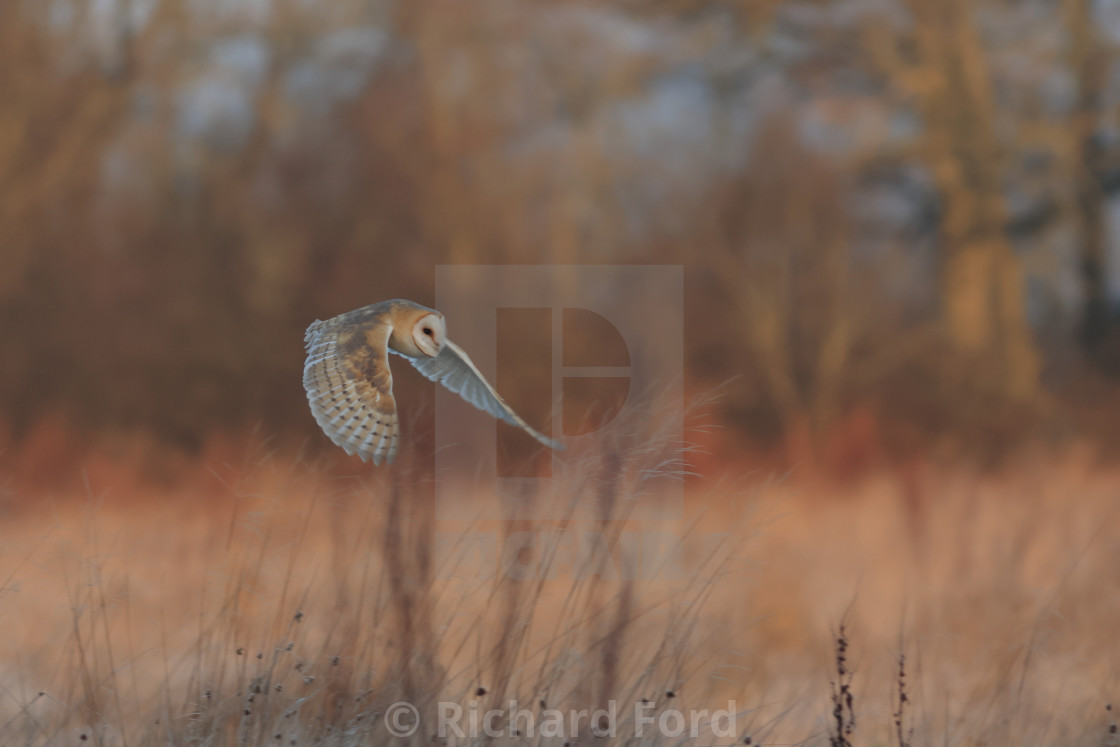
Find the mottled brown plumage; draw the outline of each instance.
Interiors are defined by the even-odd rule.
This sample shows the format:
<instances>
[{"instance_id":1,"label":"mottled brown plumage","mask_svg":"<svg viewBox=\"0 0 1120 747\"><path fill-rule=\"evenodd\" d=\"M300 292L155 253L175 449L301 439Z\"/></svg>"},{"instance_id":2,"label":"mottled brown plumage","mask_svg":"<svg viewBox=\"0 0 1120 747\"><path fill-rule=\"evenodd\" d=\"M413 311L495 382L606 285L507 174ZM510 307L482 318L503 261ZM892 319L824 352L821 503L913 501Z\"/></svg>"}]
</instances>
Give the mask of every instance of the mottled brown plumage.
<instances>
[{"instance_id":1,"label":"mottled brown plumage","mask_svg":"<svg viewBox=\"0 0 1120 747\"><path fill-rule=\"evenodd\" d=\"M313 415L325 434L346 451L376 465L393 462L399 445L399 426L388 358L390 351L409 360L423 375L446 386L483 411L522 429L550 448L563 448L559 443L536 431L517 415L477 369L467 354L446 338L446 327L442 314L409 301L397 299L367 306L309 326L304 337L307 354L303 380Z\"/></svg>"}]
</instances>

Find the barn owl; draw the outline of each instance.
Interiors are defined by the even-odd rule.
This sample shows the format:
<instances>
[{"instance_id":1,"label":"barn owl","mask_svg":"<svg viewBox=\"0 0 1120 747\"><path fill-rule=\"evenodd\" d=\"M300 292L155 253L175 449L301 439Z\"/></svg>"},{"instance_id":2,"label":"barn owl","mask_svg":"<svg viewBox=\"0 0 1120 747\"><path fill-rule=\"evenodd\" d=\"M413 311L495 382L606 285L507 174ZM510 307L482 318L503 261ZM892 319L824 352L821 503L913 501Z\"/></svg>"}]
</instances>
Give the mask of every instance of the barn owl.
<instances>
[{"instance_id":1,"label":"barn owl","mask_svg":"<svg viewBox=\"0 0 1120 747\"><path fill-rule=\"evenodd\" d=\"M467 353L446 338L446 324L441 312L401 299L373 304L323 321L315 320L305 333L306 358L303 381L313 415L327 436L350 455L356 454L364 461L392 463L398 450L399 428L388 356L389 352L404 357L427 378L442 384L474 406L507 423L521 428L541 443L556 450L564 446L537 431L516 414L472 362Z\"/></svg>"}]
</instances>

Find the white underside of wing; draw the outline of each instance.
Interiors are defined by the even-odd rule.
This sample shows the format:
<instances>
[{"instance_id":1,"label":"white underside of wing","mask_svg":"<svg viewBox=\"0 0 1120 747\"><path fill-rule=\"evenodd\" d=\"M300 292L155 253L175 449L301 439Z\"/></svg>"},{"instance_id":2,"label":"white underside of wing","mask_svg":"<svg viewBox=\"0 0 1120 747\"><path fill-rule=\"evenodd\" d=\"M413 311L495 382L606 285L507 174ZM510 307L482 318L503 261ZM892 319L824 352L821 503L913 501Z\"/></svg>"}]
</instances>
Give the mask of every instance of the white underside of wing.
<instances>
[{"instance_id":1,"label":"white underside of wing","mask_svg":"<svg viewBox=\"0 0 1120 747\"><path fill-rule=\"evenodd\" d=\"M336 347L337 341L334 335L322 334L308 342L308 355L304 369L304 385L313 415L321 428L330 439L350 455L357 455L364 461L371 461L376 465L394 462L399 442L398 418L394 409L387 413L379 407L382 397L381 392L367 382L348 377L340 363Z\"/></svg>"},{"instance_id":2,"label":"white underside of wing","mask_svg":"<svg viewBox=\"0 0 1120 747\"><path fill-rule=\"evenodd\" d=\"M397 353L406 359L426 377L441 384L477 408L504 422L521 428L541 443L553 449L564 449L563 445L534 429L511 408L477 368L466 352L447 339L438 356L417 358Z\"/></svg>"}]
</instances>

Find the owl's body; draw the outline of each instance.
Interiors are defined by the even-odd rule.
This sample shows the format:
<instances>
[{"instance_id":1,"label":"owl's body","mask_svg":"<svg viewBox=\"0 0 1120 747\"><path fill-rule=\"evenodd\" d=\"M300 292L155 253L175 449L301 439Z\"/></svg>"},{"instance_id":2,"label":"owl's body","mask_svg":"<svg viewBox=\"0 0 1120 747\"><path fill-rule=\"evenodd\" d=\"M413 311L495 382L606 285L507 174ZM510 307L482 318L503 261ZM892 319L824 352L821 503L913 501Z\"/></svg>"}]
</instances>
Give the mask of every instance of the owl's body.
<instances>
[{"instance_id":1,"label":"owl's body","mask_svg":"<svg viewBox=\"0 0 1120 747\"><path fill-rule=\"evenodd\" d=\"M516 414L479 372L465 352L446 339L446 327L442 314L409 301L397 299L374 304L310 325L305 333L306 358L303 381L314 417L326 435L348 453L377 464L393 462L399 445L399 425L388 358L390 351L407 359L426 377L449 388L480 409L504 421L521 428L550 448L564 448L557 442L536 431Z\"/></svg>"}]
</instances>

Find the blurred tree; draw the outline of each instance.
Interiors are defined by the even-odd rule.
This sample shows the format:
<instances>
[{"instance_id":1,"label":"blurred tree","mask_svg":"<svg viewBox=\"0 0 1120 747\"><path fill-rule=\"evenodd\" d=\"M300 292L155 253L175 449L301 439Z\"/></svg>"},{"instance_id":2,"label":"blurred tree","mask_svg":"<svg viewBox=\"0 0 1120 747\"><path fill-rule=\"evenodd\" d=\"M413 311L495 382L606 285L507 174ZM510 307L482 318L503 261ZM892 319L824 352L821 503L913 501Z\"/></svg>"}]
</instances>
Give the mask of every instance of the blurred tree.
<instances>
[{"instance_id":1,"label":"blurred tree","mask_svg":"<svg viewBox=\"0 0 1120 747\"><path fill-rule=\"evenodd\" d=\"M0 332L9 343L0 383L4 419L27 423L56 405L95 425L143 425L185 443L198 443L208 430L262 420L278 429L314 428L300 397L301 331L308 321L395 294L430 301L432 265L442 262L684 261L708 282L689 313L734 323L690 337L690 362L703 358L716 381L746 370L737 402L767 421L766 438L833 429L854 403L906 393L926 423L961 401L960 371L986 401L1029 400L1038 388L1039 352L1027 320L1024 275L1057 285L1058 271L1026 263L1011 247L1039 220L1081 233L1085 340L1103 350L1113 324L1106 289L1105 194L1115 169L1101 162L1102 113L1108 108L1113 51L1095 25L1093 0L1062 3L1068 47L1051 54L1047 10L1016 16L1034 36L1021 42L999 26L1014 4L960 0L676 0L465 4L451 0L339 0L329 3L39 2L0 2ZM1075 116L1023 103L1020 90L1071 71ZM1024 180L1024 153L1044 153L1048 206L1025 218L1014 194ZM1058 248L1044 246L1047 261L1068 273Z\"/></svg>"},{"instance_id":2,"label":"blurred tree","mask_svg":"<svg viewBox=\"0 0 1120 747\"><path fill-rule=\"evenodd\" d=\"M943 247L941 286L943 317L947 336L954 346L978 364L978 373L1010 397L1026 400L1035 394L1038 383L1039 357L1026 316L1024 272L1008 238L1003 179L1009 153L997 136L996 106L987 54L973 18L977 6L969 0L905 0L912 16L911 32L905 35L882 20L871 27L868 47L879 69L919 111L925 128L916 150L932 176L941 201L939 231Z\"/></svg>"},{"instance_id":3,"label":"blurred tree","mask_svg":"<svg viewBox=\"0 0 1120 747\"><path fill-rule=\"evenodd\" d=\"M1069 0L1064 6L1070 65L1076 86L1076 100L1072 126L1065 131L1065 137L1072 139L1070 151L1075 189L1074 216L1078 229L1084 302L1080 328L1082 340L1092 358L1114 373L1120 373L1120 347L1115 330L1119 321L1109 301L1107 264L1109 238L1104 214L1106 197L1103 183L1107 167L1102 146L1102 118L1105 114L1104 98L1110 71L1116 63L1115 50L1101 42L1091 0Z\"/></svg>"},{"instance_id":4,"label":"blurred tree","mask_svg":"<svg viewBox=\"0 0 1120 747\"><path fill-rule=\"evenodd\" d=\"M741 329L751 363L780 423L788 454L796 461L811 460L818 449L813 439L828 432L843 409L849 383L849 357L854 344L868 328L857 317L858 304L852 292L851 221L846 200L850 178L842 166L808 150L797 138L788 113L772 115L757 137L758 152L749 171L733 180L722 196L718 216L720 234L712 241L723 249L717 266L732 288L731 295L737 311L734 327Z\"/></svg>"}]
</instances>

